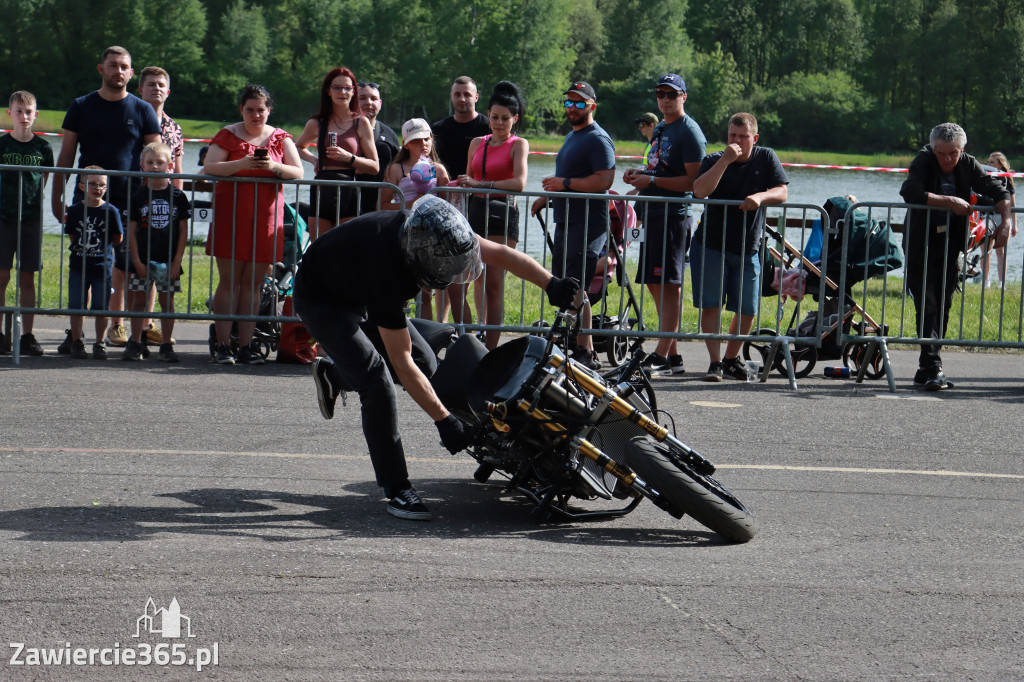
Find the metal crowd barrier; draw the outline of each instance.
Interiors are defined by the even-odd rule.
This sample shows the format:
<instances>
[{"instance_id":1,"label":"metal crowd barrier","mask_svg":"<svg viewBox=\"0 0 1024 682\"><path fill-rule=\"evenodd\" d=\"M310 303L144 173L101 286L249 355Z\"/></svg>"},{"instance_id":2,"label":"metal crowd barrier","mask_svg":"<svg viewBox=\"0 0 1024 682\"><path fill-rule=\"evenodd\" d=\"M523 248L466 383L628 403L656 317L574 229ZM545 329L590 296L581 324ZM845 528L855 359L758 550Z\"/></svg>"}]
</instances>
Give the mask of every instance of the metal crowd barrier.
<instances>
[{"instance_id":1,"label":"metal crowd barrier","mask_svg":"<svg viewBox=\"0 0 1024 682\"><path fill-rule=\"evenodd\" d=\"M782 300L777 298L770 306L760 301L751 334L730 334L719 326L718 332L704 333L698 325L691 329L680 324L668 329L659 329L658 314L647 309L649 300L658 309L665 310L666 293L663 285L657 301L645 285L622 286L622 280L634 281L641 251L647 248L646 231L653 226L648 224L624 236L632 245L625 248L615 267L620 268L611 279L619 284L615 297L610 297L610 286L598 287L598 301L593 304L594 320L615 320L612 324L581 329L580 333L608 339L607 344L622 343L616 339L734 340L766 344L767 353L761 378L767 380L776 358L781 355L790 385L797 387L790 345L796 344L802 347L820 345L820 337L811 331L801 336L799 329L782 327ZM532 191L516 192L475 188L445 187L434 191L464 208L472 197L510 197L508 209L498 215L497 236L491 228L488 233L506 240L511 230L506 221L518 212L516 248L531 255L549 269L554 265L552 201L569 200L577 202L574 209L571 203L564 217L567 224L576 217L586 222L600 203L621 202L632 206L640 219L650 214L649 207L653 204L690 207L690 211L710 205L739 206L741 201L705 200L627 195ZM498 325L468 322L455 315L456 325L465 331L531 333L547 330L547 303L542 296L538 308L528 308L529 285L520 281L518 294L511 297L519 300L518 319ZM768 207L769 222L780 230L782 235L797 233L797 243L802 245L814 221L821 221L828 230L828 215L820 206L789 203ZM684 269L681 286L681 309L693 308L690 278ZM664 253L668 232L668 210L661 214L661 270L665 269ZM570 252L580 247L568 243L570 231L564 230L558 252L563 254L563 271ZM605 244L611 245L616 235L610 214L603 219ZM531 206L537 198L546 199L546 204L536 219L531 216ZM624 325L632 309L639 312L635 326ZM772 257L766 245L761 243L761 261ZM565 274L584 280L582 263L579 272ZM491 212L484 215L485 228L490 228ZM770 329L773 338L765 341L765 335ZM697 221L691 219L691 231L696 229ZM531 228L535 222L542 226L540 230ZM458 306L462 296L456 296L454 305ZM806 304L797 301L798 312ZM527 308L537 313L528 317ZM504 300L511 298L506 290Z\"/></svg>"},{"instance_id":2,"label":"metal crowd barrier","mask_svg":"<svg viewBox=\"0 0 1024 682\"><path fill-rule=\"evenodd\" d=\"M885 376L892 391L896 391L887 349L891 343L921 345L938 342L922 335L913 322L914 308L906 280L899 271L861 279L848 288L848 263L858 255L849 253L848 231L830 223L827 213L818 205L788 203L767 207L767 238L759 245L761 263L778 263L780 282L791 271L816 273L814 264L803 256L812 227L818 222L823 233L820 263L831 263L829 237L841 238L840 275L837 282L822 276L814 304L800 296L787 308L782 295L773 300L764 285L751 334L730 334L720 326L715 332L702 332L699 323L660 330L657 309L665 310L666 294L664 285L657 300L646 286L634 283L638 261L649 247L648 230L658 226L665 239L668 211L662 213L660 226L649 224L622 234L623 252L609 248L619 234L612 213L601 217L607 255L617 255L616 262L601 260L610 271L595 284L593 312L599 323L581 331L616 347L627 341L667 338L691 341L740 341L756 345L763 356L762 382L776 369L784 368L790 386L795 389L802 357L821 346L830 331L829 314L846 319L851 309L860 320L854 325L839 324L835 339L855 366L858 381ZM54 316L72 315L185 320L283 323L297 320L274 310L268 316L251 308L247 315L192 311L197 302L211 300L217 269L197 238L216 208L197 195L204 183L244 183L282 185L284 203L300 207L307 200L309 186L325 186L336 191L391 188L398 202L404 207L401 190L387 183L221 177L104 171L105 176L160 177L185 180L192 188L187 197L194 208L183 265L181 312L94 312L66 303L67 235L61 234L59 245L60 270L54 282L45 286L42 271L36 276L37 306L21 307L19 278L14 276L14 304L0 307L7 320L14 362L18 362L21 313ZM710 205L737 206L741 202L565 192L526 192L444 187L434 191L465 210L470 197L506 197L504 215L484 211L486 225L496 218L499 237L513 215L513 205L518 211L518 248L551 269L555 250L552 201L569 200L565 221L587 220L610 201L632 207L641 220L650 214L650 205L689 206L692 215ZM961 271L944 345L1024 349L1024 304L1019 285L1002 285L998 291L981 289L979 306L974 310L963 291L971 285ZM452 318L463 331L530 333L545 328L550 306L541 292L524 282L505 281L500 302L514 307L501 316L501 324L486 324L474 314L475 323L458 312ZM869 219L896 226L907 210L941 211L930 207L866 201L852 206L844 221L849 226L854 210L867 212ZM988 252L990 243L970 244L970 233L957 248L968 252L968 261ZM680 308L692 308L692 283L683 270ZM565 260L574 249L566 230L558 249ZM277 260L296 263L299 255L297 242ZM83 169L46 169L67 174L73 186ZM546 202L537 219L530 215L532 202L541 198ZM1 166L1 170L40 172L37 166ZM252 287L271 274L251 272L249 283ZM44 223L52 221L46 201L50 191L44 190ZM815 312L814 325L801 324L803 313ZM830 313L826 301L837 298L843 304ZM991 224L991 210L981 209L983 224ZM995 296L999 315L990 317ZM427 307L421 298L416 313ZM704 248L724 245L702 243Z\"/></svg>"},{"instance_id":3,"label":"metal crowd barrier","mask_svg":"<svg viewBox=\"0 0 1024 682\"><path fill-rule=\"evenodd\" d=\"M214 240L212 221L216 208L214 194L207 201L198 187L215 187L217 183L282 185L283 203L293 206L297 214L307 201L310 186L324 186L331 190L378 190L388 187L394 191L396 200L404 207L401 191L392 184L361 181L340 182L325 180L284 180L273 178L231 177L178 174L165 174L104 170L87 171L79 168L42 168L34 166L0 165L0 170L56 173L65 174L65 206L70 206L80 176L95 174L111 177L145 178L165 178L185 181L191 188L186 194L193 209L182 265L182 292L175 296L176 312L162 313L158 304L152 312L126 311L126 291L104 311L93 311L68 301L69 237L50 213L51 187L43 188L42 214L44 234L59 230L58 271L56 277L44 279L45 269L35 274L36 305L24 308L20 303L21 293L20 278L16 275L17 261L12 269L13 305L0 306L3 323L2 332L9 337L13 362L20 362L21 316L26 313L44 316L68 316L159 319L172 318L176 320L249 322L278 324L298 321L295 317L281 315L275 304L271 314L260 314L258 297L248 313L214 314L211 306L217 280L217 271L213 256L207 256L203 242L204 225L210 226L205 230L208 240ZM284 263L289 268L299 261L298 241L293 240L293 247L278 253L275 243L271 269L265 273L252 272L249 284L254 289L267 283L277 275L274 264ZM121 207L125 245L128 238L128 223L132 208L130 195L126 206ZM30 246L22 243L22 232L19 228L16 247L19 253ZM197 303L207 305L209 312L192 312ZM229 305L234 310L237 301L233 290ZM236 190L231 197L237 209L238 194ZM36 248L44 249L42 234ZM254 261L231 261L232 268L238 263ZM148 260L145 254L140 254L141 259Z\"/></svg>"}]
</instances>

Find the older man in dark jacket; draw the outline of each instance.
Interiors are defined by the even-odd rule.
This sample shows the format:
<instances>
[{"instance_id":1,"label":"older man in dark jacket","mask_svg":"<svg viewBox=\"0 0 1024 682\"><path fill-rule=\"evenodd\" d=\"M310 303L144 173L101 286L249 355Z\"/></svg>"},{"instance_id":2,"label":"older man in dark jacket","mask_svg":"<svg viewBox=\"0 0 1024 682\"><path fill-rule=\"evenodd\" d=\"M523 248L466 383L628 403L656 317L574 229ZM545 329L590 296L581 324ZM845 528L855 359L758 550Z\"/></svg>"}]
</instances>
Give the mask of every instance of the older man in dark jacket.
<instances>
[{"instance_id":1,"label":"older man in dark jacket","mask_svg":"<svg viewBox=\"0 0 1024 682\"><path fill-rule=\"evenodd\" d=\"M899 193L907 203L930 205L930 210L910 209L904 236L904 247L908 288L914 300L917 313L917 329L920 339L942 339L945 335L953 295L959 280L958 257L965 247L967 236L967 217L972 211L971 194L982 194L996 200L996 209L1003 218L994 235L993 248L1005 245L1009 235L1010 217L1010 195L995 178L987 175L975 158L963 152L967 140L965 131L955 123L943 123L932 129L929 143L914 159ZM919 367L913 382L934 391L951 387L942 370L940 343L924 343L921 349Z\"/></svg>"}]
</instances>

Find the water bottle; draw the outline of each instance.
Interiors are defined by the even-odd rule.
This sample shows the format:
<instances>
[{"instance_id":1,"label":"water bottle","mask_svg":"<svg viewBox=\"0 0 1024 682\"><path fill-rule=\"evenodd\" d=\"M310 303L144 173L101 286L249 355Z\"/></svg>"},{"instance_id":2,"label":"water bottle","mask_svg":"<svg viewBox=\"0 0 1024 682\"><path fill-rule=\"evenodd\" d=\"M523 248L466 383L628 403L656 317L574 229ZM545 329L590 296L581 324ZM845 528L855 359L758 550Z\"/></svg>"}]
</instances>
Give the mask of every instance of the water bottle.
<instances>
[{"instance_id":1,"label":"water bottle","mask_svg":"<svg viewBox=\"0 0 1024 682\"><path fill-rule=\"evenodd\" d=\"M759 381L759 377L762 367L762 363L755 361L747 361L745 365L748 383L756 383Z\"/></svg>"},{"instance_id":2,"label":"water bottle","mask_svg":"<svg viewBox=\"0 0 1024 682\"><path fill-rule=\"evenodd\" d=\"M850 378L850 368L845 366L837 367L833 367L829 366L824 368L824 376L834 378Z\"/></svg>"}]
</instances>

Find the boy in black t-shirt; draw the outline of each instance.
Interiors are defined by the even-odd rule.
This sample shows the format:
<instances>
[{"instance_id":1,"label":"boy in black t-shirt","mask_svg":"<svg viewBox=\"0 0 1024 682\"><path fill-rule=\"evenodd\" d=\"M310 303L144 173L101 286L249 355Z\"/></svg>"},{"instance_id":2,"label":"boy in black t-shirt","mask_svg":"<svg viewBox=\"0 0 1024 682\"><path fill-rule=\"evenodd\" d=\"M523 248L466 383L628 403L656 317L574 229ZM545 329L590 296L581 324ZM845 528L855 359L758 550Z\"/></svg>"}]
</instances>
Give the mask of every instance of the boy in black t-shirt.
<instances>
[{"instance_id":1,"label":"boy in black t-shirt","mask_svg":"<svg viewBox=\"0 0 1024 682\"><path fill-rule=\"evenodd\" d=\"M68 308L108 311L115 248L123 240L123 229L119 210L103 200L108 184L107 176L102 174L81 175L78 183L85 198L68 208L63 229L70 237ZM83 329L84 316L79 314L70 316L71 357L81 359L87 358ZM93 359L107 359L107 352L103 340L107 330L108 316L97 316L95 320L96 342L93 346ZM87 170L104 170L97 166L87 166Z\"/></svg>"},{"instance_id":2,"label":"boy in black t-shirt","mask_svg":"<svg viewBox=\"0 0 1024 682\"><path fill-rule=\"evenodd\" d=\"M188 221L192 213L191 205L182 191L172 186L168 177L148 178L146 185L132 197L129 225L129 249L128 310L135 312L144 312L150 287L156 285L162 312L174 313L174 293L181 291L181 265L188 232ZM143 149L141 157L142 171L152 173L168 173L173 161L171 149L161 142L152 142ZM143 353L142 343L143 321L142 317L131 317L131 335L121 359L130 361L141 360ZM179 362L172 346L173 318L161 318L161 330L163 341L159 349L160 360L167 362Z\"/></svg>"},{"instance_id":3,"label":"boy in black t-shirt","mask_svg":"<svg viewBox=\"0 0 1024 682\"><path fill-rule=\"evenodd\" d=\"M48 177L46 172L11 171L0 174L0 305L6 305L6 292L16 254L18 265L18 285L20 289L20 307L32 309L36 306L35 275L42 268L42 211L41 206L42 192ZM33 134L32 127L38 114L35 96L26 91L17 91L11 95L7 114L13 121L12 132L0 137L0 164L47 167L54 166L53 153L49 143ZM43 355L43 350L32 333L34 316L27 312L22 315L23 326L19 353L36 356ZM10 340L0 333L0 354L10 352Z\"/></svg>"}]
</instances>

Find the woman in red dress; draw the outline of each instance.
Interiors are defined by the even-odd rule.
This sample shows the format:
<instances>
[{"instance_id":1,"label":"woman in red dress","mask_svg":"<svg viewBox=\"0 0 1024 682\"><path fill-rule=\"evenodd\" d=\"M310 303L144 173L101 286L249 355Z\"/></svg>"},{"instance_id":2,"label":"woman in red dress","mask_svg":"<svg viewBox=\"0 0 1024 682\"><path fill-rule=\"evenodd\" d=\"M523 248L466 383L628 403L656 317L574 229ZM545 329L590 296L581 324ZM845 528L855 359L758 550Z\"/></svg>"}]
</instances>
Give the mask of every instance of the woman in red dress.
<instances>
[{"instance_id":1,"label":"woman in red dress","mask_svg":"<svg viewBox=\"0 0 1024 682\"><path fill-rule=\"evenodd\" d=\"M213 313L218 314L256 315L258 309L259 293L270 264L282 259L284 246L282 232L284 197L280 184L219 181L215 189L213 226L207 243L207 252L215 257L219 280L213 302ZM242 121L221 129L213 139L205 161L204 172L209 175L301 179L304 175L298 152L289 133L266 124L273 104L269 93L261 86L251 85L244 89L240 98ZM255 322L238 322L239 351L237 361L244 364L262 364L263 359L251 345ZM215 324L218 348L214 359L220 364L235 364L229 345L232 321L219 319Z\"/></svg>"}]
</instances>

